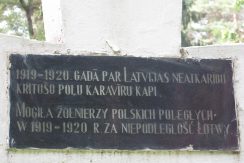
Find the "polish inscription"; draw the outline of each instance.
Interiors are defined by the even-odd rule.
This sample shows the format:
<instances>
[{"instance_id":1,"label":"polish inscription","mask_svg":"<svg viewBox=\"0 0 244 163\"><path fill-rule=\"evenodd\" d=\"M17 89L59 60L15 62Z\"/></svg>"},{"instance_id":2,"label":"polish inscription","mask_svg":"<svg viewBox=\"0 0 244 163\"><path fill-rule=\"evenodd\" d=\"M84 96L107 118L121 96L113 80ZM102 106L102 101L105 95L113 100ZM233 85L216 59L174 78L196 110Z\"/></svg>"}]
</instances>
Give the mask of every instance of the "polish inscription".
<instances>
[{"instance_id":1,"label":"polish inscription","mask_svg":"<svg viewBox=\"0 0 244 163\"><path fill-rule=\"evenodd\" d=\"M11 106L10 115L10 147L24 148L28 147L47 148L64 148L68 147L81 148L110 149L180 149L185 148L218 150L235 150L239 149L238 140L238 133L232 82L232 64L230 60L197 60L189 59L149 58L94 56L87 56L11 55L10 60L11 64L10 73L10 102Z\"/></svg>"}]
</instances>

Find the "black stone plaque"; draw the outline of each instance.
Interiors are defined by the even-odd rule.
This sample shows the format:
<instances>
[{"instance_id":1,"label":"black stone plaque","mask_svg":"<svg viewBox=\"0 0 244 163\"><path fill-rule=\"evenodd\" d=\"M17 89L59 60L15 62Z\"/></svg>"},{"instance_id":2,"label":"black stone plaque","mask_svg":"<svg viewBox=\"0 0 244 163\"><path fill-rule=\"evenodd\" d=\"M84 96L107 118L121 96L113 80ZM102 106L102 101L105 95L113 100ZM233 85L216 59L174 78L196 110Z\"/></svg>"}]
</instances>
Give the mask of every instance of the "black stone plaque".
<instances>
[{"instance_id":1,"label":"black stone plaque","mask_svg":"<svg viewBox=\"0 0 244 163\"><path fill-rule=\"evenodd\" d=\"M38 148L65 148L69 147L87 149L178 149L189 148L195 150L239 150L238 131L235 107L232 78L233 73L231 60L204 59L200 60L188 59L158 58L119 57L105 56L89 56L19 55L15 54L10 56L11 67L10 72L10 147L23 148L31 147Z\"/></svg>"}]
</instances>

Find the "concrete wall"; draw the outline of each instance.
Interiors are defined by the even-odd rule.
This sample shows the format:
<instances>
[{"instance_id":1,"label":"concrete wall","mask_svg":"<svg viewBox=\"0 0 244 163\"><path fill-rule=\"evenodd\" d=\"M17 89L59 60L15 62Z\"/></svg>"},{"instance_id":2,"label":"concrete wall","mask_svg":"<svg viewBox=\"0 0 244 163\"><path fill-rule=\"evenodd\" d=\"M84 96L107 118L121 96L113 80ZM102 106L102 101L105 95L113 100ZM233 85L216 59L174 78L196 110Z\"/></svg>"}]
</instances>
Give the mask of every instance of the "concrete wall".
<instances>
[{"instance_id":1,"label":"concrete wall","mask_svg":"<svg viewBox=\"0 0 244 163\"><path fill-rule=\"evenodd\" d=\"M60 0L42 0L42 8L45 22L44 23L45 33L45 37L48 42L55 43L63 43L63 37L64 39L63 33L62 18L61 11Z\"/></svg>"},{"instance_id":2,"label":"concrete wall","mask_svg":"<svg viewBox=\"0 0 244 163\"><path fill-rule=\"evenodd\" d=\"M65 0L53 0L50 4L50 0L42 0L43 4L45 28L47 41L55 43L64 43L65 47L74 51L88 51L121 54L125 55L125 54L137 56L158 56L178 54L181 42L180 34L181 24L181 0L152 0L124 0L120 1L110 0L72 0L72 2Z\"/></svg>"},{"instance_id":3,"label":"concrete wall","mask_svg":"<svg viewBox=\"0 0 244 163\"><path fill-rule=\"evenodd\" d=\"M128 151L106 150L75 150L71 149L59 150L31 149L19 150L9 149L8 144L9 120L8 82L9 78L8 73L8 62L7 57L11 52L26 54L33 53L37 54L44 53L55 54L59 52L66 53L66 50L60 45L27 40L16 37L11 37L3 35L0 35L0 77L1 75L0 86L1 91L0 98L0 155L0 162L3 163L74 163L82 162L86 163L115 163L113 162L122 163L144 163L148 162L155 163L159 162L176 163L214 163L218 162L227 163L240 163L244 162L244 152L243 150L244 144L241 138L241 153L237 152L200 151L152 151L148 150L140 151ZM243 98L244 86L244 56L241 55L244 51L244 45L219 46L197 47L185 48L184 57L207 58L233 58L235 61L235 66L234 70L235 74L234 83L236 101L238 105L237 109L239 117L241 137L243 137L244 125L244 102ZM85 53L81 51L80 54ZM179 54L178 57L182 57Z\"/></svg>"}]
</instances>

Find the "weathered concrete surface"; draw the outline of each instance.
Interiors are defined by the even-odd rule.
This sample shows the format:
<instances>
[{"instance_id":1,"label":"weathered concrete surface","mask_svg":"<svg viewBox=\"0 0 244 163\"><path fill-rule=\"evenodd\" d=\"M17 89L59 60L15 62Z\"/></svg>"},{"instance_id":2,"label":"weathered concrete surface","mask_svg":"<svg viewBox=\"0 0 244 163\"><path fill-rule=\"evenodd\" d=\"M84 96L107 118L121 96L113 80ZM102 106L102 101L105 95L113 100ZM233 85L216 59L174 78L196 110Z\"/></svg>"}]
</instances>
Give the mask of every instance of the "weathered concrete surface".
<instances>
[{"instance_id":1,"label":"weathered concrete surface","mask_svg":"<svg viewBox=\"0 0 244 163\"><path fill-rule=\"evenodd\" d=\"M3 54L4 53L18 53L27 54L34 53L38 52L46 54L49 53L58 53L62 51L63 47L63 45L59 44L55 44L44 42L42 42L34 40L24 39L20 37L15 36L11 36L2 34L0 34L0 50L2 54L0 54L1 57Z\"/></svg>"},{"instance_id":2,"label":"weathered concrete surface","mask_svg":"<svg viewBox=\"0 0 244 163\"><path fill-rule=\"evenodd\" d=\"M56 43L59 42L64 43L66 49L99 52L104 52L108 53L112 51L113 53L118 54L122 53L123 55L127 54L137 56L163 56L167 55L178 54L180 46L181 34L180 36L181 26L181 0L177 0L173 1L169 0L125 0L121 1L107 0L72 0L72 2L65 0L55 0L51 3L47 0L42 0L43 4L45 28L47 41Z\"/></svg>"},{"instance_id":3,"label":"weathered concrete surface","mask_svg":"<svg viewBox=\"0 0 244 163\"><path fill-rule=\"evenodd\" d=\"M12 150L8 151L9 114L8 83L9 78L7 68L9 67L7 57L12 52L25 54L36 53L34 54L47 53L52 54L61 51L66 51L61 45L51 44L23 39L16 37L11 37L3 35L0 35L0 74L1 78L0 83L0 129L0 162L3 163L73 163L81 162L94 163L138 163L144 163L148 162L155 163L159 162L176 163L214 163L218 162L225 163L240 163L244 162L243 151L244 144L241 138L241 153L224 152L194 151L196 152L186 151L133 151L135 152L127 151L112 151L76 150L40 150L36 149L30 150L17 150L19 151ZM244 52L244 45L240 45L200 47L184 48L188 51L189 57L202 58L235 58L235 83L234 87L238 106L237 108L239 116L240 124L241 137L244 137L243 133L244 129L244 102L243 98L244 86L244 57L242 53ZM79 52L81 55L83 52Z\"/></svg>"}]
</instances>

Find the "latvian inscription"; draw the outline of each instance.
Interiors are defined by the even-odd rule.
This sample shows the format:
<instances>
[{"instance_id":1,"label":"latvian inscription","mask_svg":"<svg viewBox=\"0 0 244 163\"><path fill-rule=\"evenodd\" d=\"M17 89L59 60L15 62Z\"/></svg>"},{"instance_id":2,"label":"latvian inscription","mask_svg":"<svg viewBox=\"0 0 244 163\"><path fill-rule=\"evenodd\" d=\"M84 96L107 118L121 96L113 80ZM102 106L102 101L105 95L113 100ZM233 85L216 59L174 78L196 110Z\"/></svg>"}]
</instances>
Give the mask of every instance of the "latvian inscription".
<instances>
[{"instance_id":1,"label":"latvian inscription","mask_svg":"<svg viewBox=\"0 0 244 163\"><path fill-rule=\"evenodd\" d=\"M206 59L202 60L184 59L156 58L119 57L99 56L69 56L63 55L59 56L43 55L19 55L15 54L10 56L10 143L10 147L23 148L31 147L38 148L65 148L69 147L87 149L176 149L191 148L195 150L238 150L238 134L232 78L232 60L222 60Z\"/></svg>"}]
</instances>

